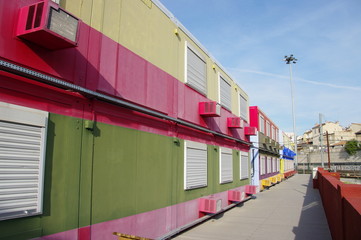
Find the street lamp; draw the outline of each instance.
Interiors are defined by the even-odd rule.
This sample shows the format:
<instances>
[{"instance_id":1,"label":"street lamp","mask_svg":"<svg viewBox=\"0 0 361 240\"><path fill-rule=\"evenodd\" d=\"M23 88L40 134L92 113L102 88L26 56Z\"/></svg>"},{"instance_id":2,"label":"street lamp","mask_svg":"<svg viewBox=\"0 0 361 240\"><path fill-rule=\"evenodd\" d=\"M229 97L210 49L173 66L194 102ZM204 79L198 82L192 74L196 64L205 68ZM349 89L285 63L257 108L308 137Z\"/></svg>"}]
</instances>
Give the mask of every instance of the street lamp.
<instances>
[{"instance_id":1,"label":"street lamp","mask_svg":"<svg viewBox=\"0 0 361 240\"><path fill-rule=\"evenodd\" d=\"M290 77L291 93L292 107L293 125L294 138L295 154L295 160L296 170L298 167L298 161L297 148L297 144L296 125L295 113L294 98L294 85L292 77L292 64L296 64L297 61L299 61L295 58L294 57L292 53L290 56L285 55L284 62L285 60L286 64L289 64L290 70Z\"/></svg>"}]
</instances>

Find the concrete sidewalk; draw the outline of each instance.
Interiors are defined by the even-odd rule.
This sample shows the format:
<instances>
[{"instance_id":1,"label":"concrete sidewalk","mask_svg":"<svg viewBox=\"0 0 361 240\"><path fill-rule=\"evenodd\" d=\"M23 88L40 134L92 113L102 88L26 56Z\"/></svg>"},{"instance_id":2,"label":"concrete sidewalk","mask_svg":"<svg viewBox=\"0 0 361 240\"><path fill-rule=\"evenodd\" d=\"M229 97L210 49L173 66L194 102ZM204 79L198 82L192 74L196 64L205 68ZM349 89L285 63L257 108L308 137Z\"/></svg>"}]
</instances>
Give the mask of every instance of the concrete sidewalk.
<instances>
[{"instance_id":1,"label":"concrete sidewalk","mask_svg":"<svg viewBox=\"0 0 361 240\"><path fill-rule=\"evenodd\" d=\"M216 217L174 238L178 240L216 239L265 240L288 240L292 239L301 240L315 240L332 239L330 233L318 190L312 189L312 180L310 175L297 174L289 179L274 186L256 195L257 199L250 200Z\"/></svg>"}]
</instances>

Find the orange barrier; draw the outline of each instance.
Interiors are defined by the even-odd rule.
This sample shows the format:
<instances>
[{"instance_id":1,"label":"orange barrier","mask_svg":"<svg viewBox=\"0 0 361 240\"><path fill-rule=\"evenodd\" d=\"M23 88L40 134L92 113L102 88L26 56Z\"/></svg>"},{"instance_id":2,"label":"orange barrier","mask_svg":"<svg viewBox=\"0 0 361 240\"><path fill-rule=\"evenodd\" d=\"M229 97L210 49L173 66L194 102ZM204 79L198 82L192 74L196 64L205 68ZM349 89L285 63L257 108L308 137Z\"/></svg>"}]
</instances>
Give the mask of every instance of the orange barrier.
<instances>
[{"instance_id":1,"label":"orange barrier","mask_svg":"<svg viewBox=\"0 0 361 240\"><path fill-rule=\"evenodd\" d=\"M284 175L285 178L288 178L296 174L297 171L294 170L294 171L285 172Z\"/></svg>"},{"instance_id":2,"label":"orange barrier","mask_svg":"<svg viewBox=\"0 0 361 240\"><path fill-rule=\"evenodd\" d=\"M361 185L355 184L346 184L341 182L339 173L325 171L320 167L317 172L317 179L314 179L314 188L318 188L321 196L324 209L333 240L361 239Z\"/></svg>"}]
</instances>

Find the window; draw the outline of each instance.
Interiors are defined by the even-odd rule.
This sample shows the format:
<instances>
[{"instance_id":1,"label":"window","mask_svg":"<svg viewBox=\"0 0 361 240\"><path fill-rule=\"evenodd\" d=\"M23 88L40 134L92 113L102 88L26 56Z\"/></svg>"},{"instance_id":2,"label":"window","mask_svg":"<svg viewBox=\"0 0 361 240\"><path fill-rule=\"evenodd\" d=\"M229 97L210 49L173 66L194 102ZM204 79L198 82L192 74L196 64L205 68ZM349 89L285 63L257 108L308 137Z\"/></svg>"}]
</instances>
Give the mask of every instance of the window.
<instances>
[{"instance_id":1,"label":"window","mask_svg":"<svg viewBox=\"0 0 361 240\"><path fill-rule=\"evenodd\" d=\"M230 110L231 108L231 84L226 81L219 73L219 101L221 105Z\"/></svg>"},{"instance_id":2,"label":"window","mask_svg":"<svg viewBox=\"0 0 361 240\"><path fill-rule=\"evenodd\" d=\"M249 178L249 160L248 153L246 152L240 152L240 179L244 179Z\"/></svg>"},{"instance_id":3,"label":"window","mask_svg":"<svg viewBox=\"0 0 361 240\"><path fill-rule=\"evenodd\" d=\"M0 214L0 220L9 219L42 214L43 190L43 183L45 154L46 134L48 113L43 111L37 110L0 102L0 168L1 174L0 199L1 203Z\"/></svg>"},{"instance_id":4,"label":"window","mask_svg":"<svg viewBox=\"0 0 361 240\"><path fill-rule=\"evenodd\" d=\"M186 58L185 70L186 68L185 74L186 78L185 82L193 88L205 95L206 95L207 91L206 67L206 60L192 47L186 42Z\"/></svg>"},{"instance_id":5,"label":"window","mask_svg":"<svg viewBox=\"0 0 361 240\"><path fill-rule=\"evenodd\" d=\"M262 155L261 155L260 159L261 165L260 163L261 167L261 175L264 175L266 172L266 157Z\"/></svg>"},{"instance_id":6,"label":"window","mask_svg":"<svg viewBox=\"0 0 361 240\"><path fill-rule=\"evenodd\" d=\"M275 128L276 127L272 126L272 134L271 138L274 140L276 140L276 133Z\"/></svg>"},{"instance_id":7,"label":"window","mask_svg":"<svg viewBox=\"0 0 361 240\"><path fill-rule=\"evenodd\" d=\"M194 142L190 141L186 141L184 146L185 150L185 164L184 169L185 173L184 182L184 188L187 189L199 188L202 187L207 186L207 145L202 143Z\"/></svg>"},{"instance_id":8,"label":"window","mask_svg":"<svg viewBox=\"0 0 361 240\"><path fill-rule=\"evenodd\" d=\"M270 137L270 123L267 119L266 124L266 136Z\"/></svg>"},{"instance_id":9,"label":"window","mask_svg":"<svg viewBox=\"0 0 361 240\"><path fill-rule=\"evenodd\" d=\"M281 171L280 170L280 159L277 159L277 172Z\"/></svg>"},{"instance_id":10,"label":"window","mask_svg":"<svg viewBox=\"0 0 361 240\"><path fill-rule=\"evenodd\" d=\"M259 121L260 123L259 122L260 128L260 132L265 133L264 128L264 123L265 125L264 118L264 117L260 115Z\"/></svg>"},{"instance_id":11,"label":"window","mask_svg":"<svg viewBox=\"0 0 361 240\"><path fill-rule=\"evenodd\" d=\"M272 160L271 157L267 157L267 172L265 173L271 173L272 169L272 165L270 164L272 164Z\"/></svg>"},{"instance_id":12,"label":"window","mask_svg":"<svg viewBox=\"0 0 361 240\"><path fill-rule=\"evenodd\" d=\"M272 157L272 161L273 167L272 168L272 172L276 172L277 170L277 162L276 158Z\"/></svg>"},{"instance_id":13,"label":"window","mask_svg":"<svg viewBox=\"0 0 361 240\"><path fill-rule=\"evenodd\" d=\"M248 121L248 106L247 99L240 94L239 96L240 102L239 100L240 104L240 117L244 119L246 121Z\"/></svg>"},{"instance_id":14,"label":"window","mask_svg":"<svg viewBox=\"0 0 361 240\"><path fill-rule=\"evenodd\" d=\"M220 183L225 183L232 182L233 180L233 164L232 149L226 148L221 148L220 151Z\"/></svg>"}]
</instances>

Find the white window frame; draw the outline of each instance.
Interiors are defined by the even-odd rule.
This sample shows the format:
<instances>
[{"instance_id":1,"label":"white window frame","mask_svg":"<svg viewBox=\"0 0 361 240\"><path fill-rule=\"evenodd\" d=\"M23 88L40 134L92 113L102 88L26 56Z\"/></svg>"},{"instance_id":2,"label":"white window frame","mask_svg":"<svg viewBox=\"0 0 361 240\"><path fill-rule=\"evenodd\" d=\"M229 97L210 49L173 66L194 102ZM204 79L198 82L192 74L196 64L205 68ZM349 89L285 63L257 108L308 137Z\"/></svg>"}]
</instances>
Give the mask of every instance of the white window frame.
<instances>
[{"instance_id":1,"label":"white window frame","mask_svg":"<svg viewBox=\"0 0 361 240\"><path fill-rule=\"evenodd\" d=\"M259 120L260 124L259 122L260 128L260 132L264 134L265 134L265 128L264 130L265 126L265 120L263 116L261 115L259 115Z\"/></svg>"},{"instance_id":2,"label":"white window frame","mask_svg":"<svg viewBox=\"0 0 361 240\"><path fill-rule=\"evenodd\" d=\"M232 149L220 147L219 154L219 168L220 184L223 184L233 182L233 158Z\"/></svg>"},{"instance_id":3,"label":"white window frame","mask_svg":"<svg viewBox=\"0 0 361 240\"><path fill-rule=\"evenodd\" d=\"M239 96L240 115L241 118L247 122L248 122L249 110L248 101L244 96L243 98L242 94L237 95ZM244 108L245 108L243 112L242 109ZM243 99L244 101L241 100Z\"/></svg>"},{"instance_id":4,"label":"white window frame","mask_svg":"<svg viewBox=\"0 0 361 240\"><path fill-rule=\"evenodd\" d=\"M225 108L231 111L232 103L232 86L230 82L218 72L218 102ZM221 88L222 84L222 82L227 85L228 89L228 96L224 95L225 93L222 94Z\"/></svg>"},{"instance_id":5,"label":"white window frame","mask_svg":"<svg viewBox=\"0 0 361 240\"><path fill-rule=\"evenodd\" d=\"M195 142L186 140L184 143L184 189L187 190L205 187L208 185L208 160L207 145L203 143ZM205 158L200 160L196 163L192 162L187 158L187 154L189 149L198 150L198 154L200 154ZM194 164L198 164L198 167L194 168Z\"/></svg>"},{"instance_id":6,"label":"white window frame","mask_svg":"<svg viewBox=\"0 0 361 240\"><path fill-rule=\"evenodd\" d=\"M250 178L249 177L249 156L248 152L245 152L241 151L239 155L240 159L240 178L241 180ZM246 171L244 170L245 168L246 170Z\"/></svg>"},{"instance_id":7,"label":"white window frame","mask_svg":"<svg viewBox=\"0 0 361 240\"><path fill-rule=\"evenodd\" d=\"M185 42L185 58L184 56L185 62L185 71L184 73L185 83L197 91L204 95L207 95L207 63L206 58L195 49L195 47L194 47L186 41ZM204 68L205 66L204 73L204 78L202 82L203 85L204 83L204 89L203 86L197 86L197 84L193 82L188 79L188 49L194 53L198 58L198 59L204 63Z\"/></svg>"},{"instance_id":8,"label":"white window frame","mask_svg":"<svg viewBox=\"0 0 361 240\"><path fill-rule=\"evenodd\" d=\"M0 140L0 170L7 173L2 175L0 201L2 201L2 207L7 206L7 208L0 209L0 220L11 219L39 215L43 212L44 171L45 161L46 139L48 116L48 112L6 103L0 101L0 130L2 138Z\"/></svg>"}]
</instances>

